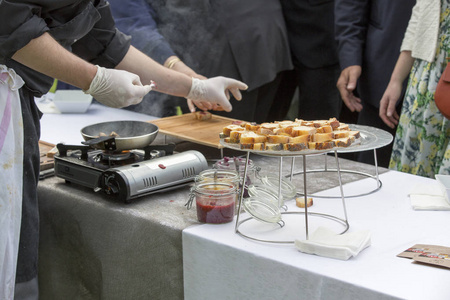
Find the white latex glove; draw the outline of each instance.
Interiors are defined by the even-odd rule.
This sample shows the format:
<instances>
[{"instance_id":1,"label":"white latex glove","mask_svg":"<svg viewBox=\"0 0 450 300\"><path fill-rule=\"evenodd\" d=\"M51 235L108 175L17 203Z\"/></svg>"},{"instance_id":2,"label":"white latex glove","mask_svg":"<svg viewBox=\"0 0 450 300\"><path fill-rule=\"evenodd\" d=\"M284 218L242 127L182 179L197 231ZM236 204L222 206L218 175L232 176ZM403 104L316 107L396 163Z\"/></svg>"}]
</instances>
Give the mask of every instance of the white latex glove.
<instances>
[{"instance_id":1,"label":"white latex glove","mask_svg":"<svg viewBox=\"0 0 450 300\"><path fill-rule=\"evenodd\" d=\"M186 98L190 99L194 101L206 101L211 103L220 105L225 111L229 112L233 109L229 101L230 95L229 96L230 91L237 100L241 100L242 96L239 90L245 90L249 87L240 81L224 77L215 77L205 80L201 80L196 78L192 78L192 85L189 93Z\"/></svg>"},{"instance_id":2,"label":"white latex glove","mask_svg":"<svg viewBox=\"0 0 450 300\"><path fill-rule=\"evenodd\" d=\"M89 89L84 92L93 96L98 101L110 107L118 108L140 103L145 95L152 90L153 85L147 85L143 86L138 75L122 70L109 69L97 66L97 72L90 85Z\"/></svg>"}]
</instances>

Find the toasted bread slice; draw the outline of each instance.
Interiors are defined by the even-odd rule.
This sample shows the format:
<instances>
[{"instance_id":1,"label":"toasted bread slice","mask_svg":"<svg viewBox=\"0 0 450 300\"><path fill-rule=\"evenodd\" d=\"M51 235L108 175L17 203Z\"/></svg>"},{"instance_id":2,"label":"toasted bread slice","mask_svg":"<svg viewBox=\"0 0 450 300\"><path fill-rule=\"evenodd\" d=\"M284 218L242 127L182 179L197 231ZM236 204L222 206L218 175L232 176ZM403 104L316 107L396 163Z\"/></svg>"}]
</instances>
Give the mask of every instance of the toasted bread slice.
<instances>
[{"instance_id":1,"label":"toasted bread slice","mask_svg":"<svg viewBox=\"0 0 450 300\"><path fill-rule=\"evenodd\" d=\"M288 142L290 137L286 135L268 135L267 138L267 142L270 143L281 143L283 144Z\"/></svg>"},{"instance_id":2,"label":"toasted bread slice","mask_svg":"<svg viewBox=\"0 0 450 300\"><path fill-rule=\"evenodd\" d=\"M316 129L315 127L305 126L296 126L298 127L293 127L291 132L291 136L295 137L298 136L307 135L311 135L315 134L317 130Z\"/></svg>"},{"instance_id":3,"label":"toasted bread slice","mask_svg":"<svg viewBox=\"0 0 450 300\"><path fill-rule=\"evenodd\" d=\"M335 130L342 131L342 130L346 130L346 131L350 130L349 127L349 125L344 123L340 123L340 127L339 125Z\"/></svg>"},{"instance_id":4,"label":"toasted bread slice","mask_svg":"<svg viewBox=\"0 0 450 300\"><path fill-rule=\"evenodd\" d=\"M243 131L246 129L239 125L233 124L232 124L225 126L223 129L223 134L226 136L230 136L231 131Z\"/></svg>"},{"instance_id":5,"label":"toasted bread slice","mask_svg":"<svg viewBox=\"0 0 450 300\"><path fill-rule=\"evenodd\" d=\"M274 151L278 151L283 150L283 144L279 143L265 143L265 150Z\"/></svg>"},{"instance_id":6,"label":"toasted bread slice","mask_svg":"<svg viewBox=\"0 0 450 300\"><path fill-rule=\"evenodd\" d=\"M306 144L311 141L311 135L305 134L307 135L302 135L294 137L289 138L288 143L304 143Z\"/></svg>"},{"instance_id":7,"label":"toasted bread slice","mask_svg":"<svg viewBox=\"0 0 450 300\"><path fill-rule=\"evenodd\" d=\"M245 144L241 143L240 146L241 149L258 150L265 150L265 143L253 143Z\"/></svg>"},{"instance_id":8,"label":"toasted bread slice","mask_svg":"<svg viewBox=\"0 0 450 300\"><path fill-rule=\"evenodd\" d=\"M352 144L352 140L351 137L346 137L342 138L339 138L332 141L334 142L336 147L348 147Z\"/></svg>"},{"instance_id":9,"label":"toasted bread slice","mask_svg":"<svg viewBox=\"0 0 450 300\"><path fill-rule=\"evenodd\" d=\"M283 149L289 151L300 151L308 148L307 143L285 143L287 144L283 144Z\"/></svg>"},{"instance_id":10,"label":"toasted bread slice","mask_svg":"<svg viewBox=\"0 0 450 300\"><path fill-rule=\"evenodd\" d=\"M276 123L262 123L259 128L256 132L256 133L264 135L273 135L275 130L281 127Z\"/></svg>"},{"instance_id":11,"label":"toasted bread slice","mask_svg":"<svg viewBox=\"0 0 450 300\"><path fill-rule=\"evenodd\" d=\"M322 126L318 128L317 129L317 133L329 133L333 131L332 127L330 126L332 125L326 125Z\"/></svg>"},{"instance_id":12,"label":"toasted bread slice","mask_svg":"<svg viewBox=\"0 0 450 300\"><path fill-rule=\"evenodd\" d=\"M335 131L334 134L334 138L337 139L344 138L349 136L349 131Z\"/></svg>"},{"instance_id":13,"label":"toasted bread slice","mask_svg":"<svg viewBox=\"0 0 450 300\"><path fill-rule=\"evenodd\" d=\"M246 131L242 133L240 137L240 142L244 144L255 143L264 143L267 141L267 137L263 135L258 134L252 131Z\"/></svg>"},{"instance_id":14,"label":"toasted bread slice","mask_svg":"<svg viewBox=\"0 0 450 300\"><path fill-rule=\"evenodd\" d=\"M332 132L328 132L330 133L317 133L312 136L312 141L315 142L321 142L332 141L330 140L334 139L334 133Z\"/></svg>"},{"instance_id":15,"label":"toasted bread slice","mask_svg":"<svg viewBox=\"0 0 450 300\"><path fill-rule=\"evenodd\" d=\"M245 129L248 131L252 131L256 132L259 129L260 125L252 123L246 123L245 125Z\"/></svg>"},{"instance_id":16,"label":"toasted bread slice","mask_svg":"<svg viewBox=\"0 0 450 300\"><path fill-rule=\"evenodd\" d=\"M335 118L330 118L328 121L328 123L333 129L334 130L340 126L340 122Z\"/></svg>"},{"instance_id":17,"label":"toasted bread slice","mask_svg":"<svg viewBox=\"0 0 450 300\"><path fill-rule=\"evenodd\" d=\"M314 150L324 150L333 148L335 145L333 141L327 141L325 142L309 142L308 145L309 149Z\"/></svg>"},{"instance_id":18,"label":"toasted bread slice","mask_svg":"<svg viewBox=\"0 0 450 300\"><path fill-rule=\"evenodd\" d=\"M351 131L353 130L349 131L349 135L352 136L353 136L357 139L360 138L360 132L358 131Z\"/></svg>"},{"instance_id":19,"label":"toasted bread slice","mask_svg":"<svg viewBox=\"0 0 450 300\"><path fill-rule=\"evenodd\" d=\"M230 132L230 137L229 135L231 143L239 143L240 141L241 135L245 132L247 131L240 131L242 130L236 131L238 130L234 130Z\"/></svg>"}]
</instances>

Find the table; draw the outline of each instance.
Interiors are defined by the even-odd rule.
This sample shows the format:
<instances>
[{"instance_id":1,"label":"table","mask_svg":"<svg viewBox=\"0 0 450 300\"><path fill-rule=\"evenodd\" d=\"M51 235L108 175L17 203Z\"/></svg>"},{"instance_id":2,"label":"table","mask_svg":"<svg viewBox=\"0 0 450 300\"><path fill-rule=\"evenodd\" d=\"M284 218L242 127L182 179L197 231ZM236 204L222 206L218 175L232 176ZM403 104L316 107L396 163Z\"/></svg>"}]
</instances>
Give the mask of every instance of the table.
<instances>
[{"instance_id":1,"label":"table","mask_svg":"<svg viewBox=\"0 0 450 300\"><path fill-rule=\"evenodd\" d=\"M41 299L184 299L183 276L183 256L182 231L198 224L195 210L186 210L185 205L189 192L189 187L143 197L127 205L110 199L89 189L72 184L66 184L61 178L51 177L39 182L38 191L40 207L40 227L39 282ZM42 139L54 143L61 141L79 144L79 129L84 126L108 119L112 120L123 117L144 120L149 116L118 110L108 112L93 110L94 106L85 115L45 115L42 123ZM177 151L192 149L200 150L206 157L219 159L220 150L177 140ZM262 167L262 173L278 172L277 158L252 156L256 164ZM329 180L307 187L311 191L336 186L338 181L334 173L323 176ZM355 169L373 173L373 166L366 165L343 159L341 163L342 168ZM325 156L312 157L308 164L312 169L323 165ZM348 175L343 182L350 182L358 179L357 175ZM284 173L288 174L290 169L289 164L285 163ZM66 124L71 126L60 131L60 124ZM225 156L236 153L224 151ZM330 167L334 166L331 158Z\"/></svg>"},{"instance_id":2,"label":"table","mask_svg":"<svg viewBox=\"0 0 450 300\"><path fill-rule=\"evenodd\" d=\"M349 232L369 229L372 235L372 245L350 260L344 261L301 253L292 244L286 245L258 242L244 238L234 232L234 222L218 226L208 224L186 228L183 232L184 294L186 300L221 299L450 299L450 270L414 263L408 259L395 256L415 244L432 244L450 246L450 235L448 231L450 223L450 211L413 211L407 195L409 189L416 184L430 184L433 180L394 171L390 171L379 175L384 186L377 192L366 196L346 199L350 227ZM315 204L308 210L336 214L340 209L340 203L335 199L315 199ZM372 183L370 178L344 185L344 193L359 193ZM270 232L278 230L265 224L259 224ZM304 227L298 230L299 239L304 239ZM339 193L339 188L333 188L322 193ZM296 210L295 205L291 202L288 210Z\"/></svg>"}]
</instances>

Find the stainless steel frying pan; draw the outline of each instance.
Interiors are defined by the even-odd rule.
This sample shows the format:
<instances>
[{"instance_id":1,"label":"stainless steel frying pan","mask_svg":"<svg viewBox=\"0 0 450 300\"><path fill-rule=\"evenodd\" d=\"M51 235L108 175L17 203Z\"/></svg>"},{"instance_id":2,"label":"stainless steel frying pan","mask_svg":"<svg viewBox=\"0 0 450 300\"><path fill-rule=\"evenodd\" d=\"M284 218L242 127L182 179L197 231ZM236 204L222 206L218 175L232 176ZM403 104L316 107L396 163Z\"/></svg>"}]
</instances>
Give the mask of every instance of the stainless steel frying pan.
<instances>
[{"instance_id":1,"label":"stainless steel frying pan","mask_svg":"<svg viewBox=\"0 0 450 300\"><path fill-rule=\"evenodd\" d=\"M81 133L85 141L84 144L100 149L114 151L119 151L137 149L142 148L151 144L158 134L159 128L155 124L139 121L113 121L109 122L99 123L87 126L81 129ZM110 134L114 131L117 135L112 142L114 144L112 149L111 146L111 138ZM105 136L100 136L102 132Z\"/></svg>"}]
</instances>

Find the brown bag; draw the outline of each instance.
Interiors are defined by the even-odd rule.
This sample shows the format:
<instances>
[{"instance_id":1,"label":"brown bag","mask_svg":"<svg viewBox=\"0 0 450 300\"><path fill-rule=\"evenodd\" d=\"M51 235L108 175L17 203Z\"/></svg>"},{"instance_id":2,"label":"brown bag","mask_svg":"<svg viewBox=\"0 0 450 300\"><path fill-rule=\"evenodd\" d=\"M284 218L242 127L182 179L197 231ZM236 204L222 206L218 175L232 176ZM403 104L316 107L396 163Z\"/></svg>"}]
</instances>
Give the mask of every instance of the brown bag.
<instances>
[{"instance_id":1,"label":"brown bag","mask_svg":"<svg viewBox=\"0 0 450 300\"><path fill-rule=\"evenodd\" d=\"M435 97L435 102L437 107L444 116L448 119L450 119L450 58L447 58L447 65L443 72L437 85L434 97Z\"/></svg>"}]
</instances>

